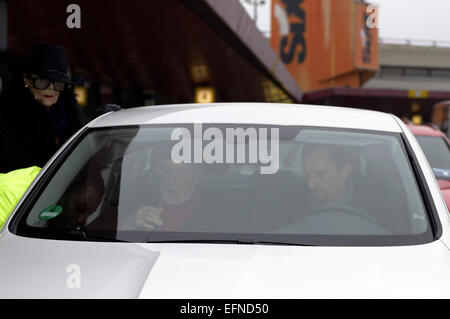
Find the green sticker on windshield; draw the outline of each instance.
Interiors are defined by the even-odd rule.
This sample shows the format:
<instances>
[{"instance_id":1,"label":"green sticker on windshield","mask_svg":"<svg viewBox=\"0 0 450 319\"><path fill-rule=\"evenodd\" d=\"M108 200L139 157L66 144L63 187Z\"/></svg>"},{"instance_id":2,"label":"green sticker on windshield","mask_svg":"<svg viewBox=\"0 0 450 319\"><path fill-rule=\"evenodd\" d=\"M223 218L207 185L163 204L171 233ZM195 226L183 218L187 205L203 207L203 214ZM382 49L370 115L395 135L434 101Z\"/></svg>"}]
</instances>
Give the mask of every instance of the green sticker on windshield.
<instances>
[{"instance_id":1,"label":"green sticker on windshield","mask_svg":"<svg viewBox=\"0 0 450 319\"><path fill-rule=\"evenodd\" d=\"M40 214L39 217L41 220L49 220L54 218L61 214L61 213L63 210L63 208L61 206L57 205L52 205L43 210Z\"/></svg>"}]
</instances>

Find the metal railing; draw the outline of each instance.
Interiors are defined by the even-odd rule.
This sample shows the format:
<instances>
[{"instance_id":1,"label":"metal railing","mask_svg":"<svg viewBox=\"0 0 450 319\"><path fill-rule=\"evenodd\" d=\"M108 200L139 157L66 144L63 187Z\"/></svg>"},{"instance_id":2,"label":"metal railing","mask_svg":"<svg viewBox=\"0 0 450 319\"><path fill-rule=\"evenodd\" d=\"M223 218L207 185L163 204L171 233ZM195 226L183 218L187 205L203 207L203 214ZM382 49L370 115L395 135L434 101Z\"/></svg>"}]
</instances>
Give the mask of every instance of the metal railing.
<instances>
[{"instance_id":1,"label":"metal railing","mask_svg":"<svg viewBox=\"0 0 450 319\"><path fill-rule=\"evenodd\" d=\"M395 44L413 46L439 47L450 47L450 41L425 40L423 39L416 39L394 38L379 38L379 43L384 44Z\"/></svg>"}]
</instances>

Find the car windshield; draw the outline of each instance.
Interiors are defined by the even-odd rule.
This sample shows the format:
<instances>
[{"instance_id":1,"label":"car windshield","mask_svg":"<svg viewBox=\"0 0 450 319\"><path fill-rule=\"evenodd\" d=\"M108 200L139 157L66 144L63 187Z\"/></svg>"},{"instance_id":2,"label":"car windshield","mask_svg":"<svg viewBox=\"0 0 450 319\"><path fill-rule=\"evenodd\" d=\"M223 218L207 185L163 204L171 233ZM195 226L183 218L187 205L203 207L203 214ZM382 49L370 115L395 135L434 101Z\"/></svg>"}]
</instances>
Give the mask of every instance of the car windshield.
<instances>
[{"instance_id":1,"label":"car windshield","mask_svg":"<svg viewBox=\"0 0 450 319\"><path fill-rule=\"evenodd\" d=\"M436 178L445 179L450 179L450 150L448 145L445 140L441 137L423 136L415 136L424 152L430 165L433 169Z\"/></svg>"},{"instance_id":2,"label":"car windshield","mask_svg":"<svg viewBox=\"0 0 450 319\"><path fill-rule=\"evenodd\" d=\"M15 216L18 220L16 231L18 235L51 239L123 241L132 242L218 242L317 245L385 245L422 243L433 239L426 209L402 140L399 134L370 131L336 129L316 127L197 124L193 125L166 125L89 129L61 157L61 162L55 162L41 182Z\"/></svg>"}]
</instances>

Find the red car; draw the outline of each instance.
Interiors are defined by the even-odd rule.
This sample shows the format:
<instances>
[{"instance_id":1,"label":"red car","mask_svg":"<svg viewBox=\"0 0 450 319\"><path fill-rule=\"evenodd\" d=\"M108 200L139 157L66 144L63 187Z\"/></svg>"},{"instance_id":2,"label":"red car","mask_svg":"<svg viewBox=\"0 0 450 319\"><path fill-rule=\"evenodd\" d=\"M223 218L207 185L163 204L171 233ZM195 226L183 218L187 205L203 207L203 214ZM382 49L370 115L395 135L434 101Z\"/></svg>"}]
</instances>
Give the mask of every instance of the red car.
<instances>
[{"instance_id":1,"label":"red car","mask_svg":"<svg viewBox=\"0 0 450 319\"><path fill-rule=\"evenodd\" d=\"M431 126L407 124L407 126L415 136L425 154L437 180L448 207L450 211L450 140L438 129Z\"/></svg>"}]
</instances>

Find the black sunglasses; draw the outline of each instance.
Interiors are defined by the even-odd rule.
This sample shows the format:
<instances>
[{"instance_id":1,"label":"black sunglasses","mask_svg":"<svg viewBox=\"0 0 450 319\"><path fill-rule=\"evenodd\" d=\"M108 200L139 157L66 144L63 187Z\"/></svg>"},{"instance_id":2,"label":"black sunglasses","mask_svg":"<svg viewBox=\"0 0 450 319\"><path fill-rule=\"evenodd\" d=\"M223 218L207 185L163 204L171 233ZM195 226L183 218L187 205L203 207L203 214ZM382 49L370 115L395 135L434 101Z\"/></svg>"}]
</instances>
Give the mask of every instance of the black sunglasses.
<instances>
[{"instance_id":1,"label":"black sunglasses","mask_svg":"<svg viewBox=\"0 0 450 319\"><path fill-rule=\"evenodd\" d=\"M37 76L31 76L32 84L33 82L33 87L40 90L44 90L48 88L49 87L51 83L53 83L54 89L57 91L62 92L66 88L66 84L65 82L57 81L52 81L48 79L39 77Z\"/></svg>"}]
</instances>

